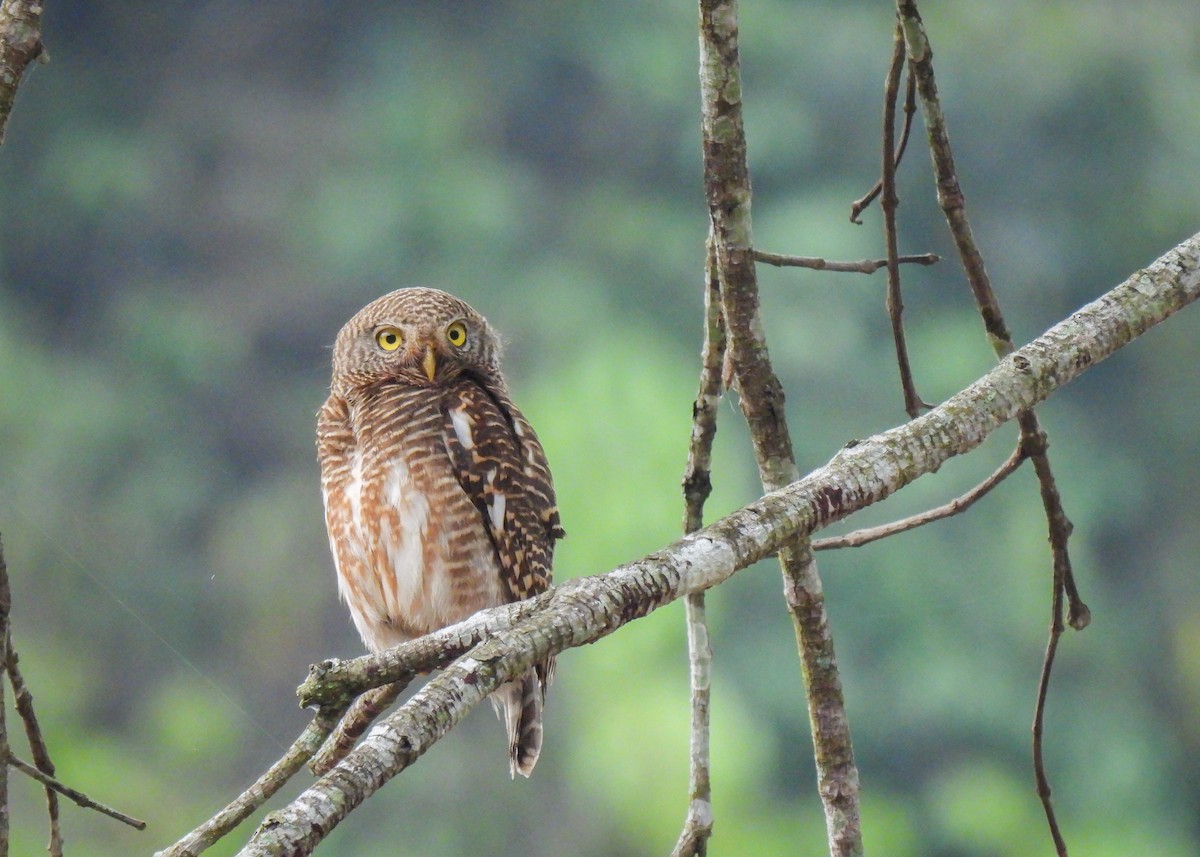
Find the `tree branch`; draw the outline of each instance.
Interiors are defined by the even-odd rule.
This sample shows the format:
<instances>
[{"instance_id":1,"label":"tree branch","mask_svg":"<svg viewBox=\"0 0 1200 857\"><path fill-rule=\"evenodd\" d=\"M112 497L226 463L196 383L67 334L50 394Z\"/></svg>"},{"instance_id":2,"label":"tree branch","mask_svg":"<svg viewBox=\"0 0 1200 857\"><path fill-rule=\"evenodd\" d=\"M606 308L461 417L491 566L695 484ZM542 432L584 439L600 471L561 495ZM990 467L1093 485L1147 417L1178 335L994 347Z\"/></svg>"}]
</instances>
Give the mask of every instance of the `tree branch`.
<instances>
[{"instance_id":1,"label":"tree branch","mask_svg":"<svg viewBox=\"0 0 1200 857\"><path fill-rule=\"evenodd\" d=\"M138 830L144 830L146 826L145 822L127 815L92 799L85 794L64 784L9 753L7 760L7 765L15 768L38 782L71 800L81 807L92 809L126 824Z\"/></svg>"},{"instance_id":2,"label":"tree branch","mask_svg":"<svg viewBox=\"0 0 1200 857\"><path fill-rule=\"evenodd\" d=\"M19 658L9 635L6 671L13 689L14 703L17 713L21 716L34 763L39 770L49 776L54 776L56 772L33 706L33 697L26 684L19 668ZM50 838L47 850L52 857L62 857L63 849L59 809L58 792L50 786L45 787L50 833Z\"/></svg>"},{"instance_id":3,"label":"tree branch","mask_svg":"<svg viewBox=\"0 0 1200 857\"><path fill-rule=\"evenodd\" d=\"M871 274L888 265L888 259L849 261L833 261L818 257L793 256L754 250L753 257L755 261L779 267L800 267L815 270ZM941 260L935 253L898 256L897 264L907 264L932 265Z\"/></svg>"},{"instance_id":4,"label":"tree branch","mask_svg":"<svg viewBox=\"0 0 1200 857\"><path fill-rule=\"evenodd\" d=\"M707 246L705 280L705 325L699 388L693 407L693 422L687 463L682 486L685 499L684 533L692 532L703 526L703 509L711 490L711 454L717 428L717 411L722 391L722 373L726 344L720 284L714 237L710 230ZM705 592L688 593L685 601L691 689L691 732L689 752L689 805L683 828L671 857L703 857L707 852L707 842L712 834L714 818L711 796L710 756L710 711L712 650L709 641L705 607Z\"/></svg>"},{"instance_id":5,"label":"tree branch","mask_svg":"<svg viewBox=\"0 0 1200 857\"><path fill-rule=\"evenodd\" d=\"M777 490L799 477L786 420L783 388L772 368L762 322L753 252L751 212L752 196L742 112L736 0L700 0L702 127L705 184L721 288L729 357L741 409L749 429L764 490ZM784 596L794 624L804 680L820 794L826 819L831 855L843 857L862 853L858 781L841 684L818 570L805 534L786 545L777 553L784 578Z\"/></svg>"},{"instance_id":6,"label":"tree branch","mask_svg":"<svg viewBox=\"0 0 1200 857\"><path fill-rule=\"evenodd\" d=\"M965 511L994 488L1021 465L1026 456L1019 446L1001 466L982 482L962 495L941 506L883 525L854 531L845 535L814 540L812 546L815 551L861 546L886 537L910 530Z\"/></svg>"},{"instance_id":7,"label":"tree branch","mask_svg":"<svg viewBox=\"0 0 1200 857\"><path fill-rule=\"evenodd\" d=\"M9 803L7 766L1 762L12 754L7 734L6 707L3 681L0 679L0 857L7 857L9 850ZM11 592L3 550L3 543L0 539L0 656L7 662L11 644L10 635Z\"/></svg>"},{"instance_id":8,"label":"tree branch","mask_svg":"<svg viewBox=\"0 0 1200 857\"><path fill-rule=\"evenodd\" d=\"M0 0L0 145L4 142L7 122L13 108L17 90L31 63L43 56L44 50L40 28L43 7L42 0Z\"/></svg>"},{"instance_id":9,"label":"tree branch","mask_svg":"<svg viewBox=\"0 0 1200 857\"><path fill-rule=\"evenodd\" d=\"M911 369L903 323L903 310L896 216L899 200L896 188L896 164L893 157L895 129L895 110L900 77L904 66L905 44L902 30L898 20L895 27L893 56L885 84L882 142L881 201L885 238L887 277L886 308L891 326L906 412L910 418L916 417L926 405L917 392Z\"/></svg>"},{"instance_id":10,"label":"tree branch","mask_svg":"<svg viewBox=\"0 0 1200 857\"><path fill-rule=\"evenodd\" d=\"M590 643L688 593L706 590L789 544L886 497L958 455L975 449L999 426L1039 402L1159 322L1200 297L1200 233L1002 361L981 379L919 418L840 451L827 465L649 556L603 575L570 579L532 601L489 610L438 633L390 651L349 661L328 661L308 683L307 697L343 698L354 687L347 674L381 684L405 674L399 651L428 660L428 650L495 631L495 637L454 663L372 731L347 758L285 808L268 816L241 855L304 855L363 800L425 752L501 682L551 654Z\"/></svg>"},{"instance_id":11,"label":"tree branch","mask_svg":"<svg viewBox=\"0 0 1200 857\"><path fill-rule=\"evenodd\" d=\"M897 9L906 42L911 73L916 77L937 184L937 199L952 234L988 336L998 359L1004 359L1015 348L966 215L965 197L959 185L945 119L940 104L932 62L933 53L915 0L897 0ZM1067 598L1070 626L1080 630L1090 622L1090 611L1078 595L1067 544L1073 526L1065 514L1047 453L1048 439L1032 409L1018 415L1022 445L1032 459L1046 516L1053 558L1053 586L1050 638L1042 670L1034 723L1034 746L1037 789L1058 854L1065 857L1067 853L1053 809L1041 754L1042 711L1058 637L1063 633L1063 593Z\"/></svg>"}]
</instances>

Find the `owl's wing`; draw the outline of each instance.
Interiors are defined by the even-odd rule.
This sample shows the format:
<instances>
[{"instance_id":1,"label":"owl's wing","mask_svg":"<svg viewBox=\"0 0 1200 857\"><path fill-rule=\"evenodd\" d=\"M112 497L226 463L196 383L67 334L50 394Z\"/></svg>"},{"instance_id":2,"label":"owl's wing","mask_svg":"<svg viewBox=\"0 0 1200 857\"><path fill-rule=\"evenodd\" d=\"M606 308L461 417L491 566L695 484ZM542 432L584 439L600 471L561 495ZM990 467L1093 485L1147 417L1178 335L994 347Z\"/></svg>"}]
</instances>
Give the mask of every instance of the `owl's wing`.
<instances>
[{"instance_id":1,"label":"owl's wing","mask_svg":"<svg viewBox=\"0 0 1200 857\"><path fill-rule=\"evenodd\" d=\"M465 377L447 391L443 400L443 437L460 484L477 509L494 546L511 600L524 599L545 591L551 582L554 542L565 534L560 524L553 486L544 451L529 423L502 390L488 389Z\"/></svg>"},{"instance_id":2,"label":"owl's wing","mask_svg":"<svg viewBox=\"0 0 1200 857\"><path fill-rule=\"evenodd\" d=\"M321 471L321 482L326 521L333 558L338 571L339 589L343 597L347 597L347 588L353 580L362 578L365 572L361 567L361 552L353 549L355 533L346 490L352 457L356 442L346 401L339 396L331 394L318 413L317 436L318 459Z\"/></svg>"}]
</instances>

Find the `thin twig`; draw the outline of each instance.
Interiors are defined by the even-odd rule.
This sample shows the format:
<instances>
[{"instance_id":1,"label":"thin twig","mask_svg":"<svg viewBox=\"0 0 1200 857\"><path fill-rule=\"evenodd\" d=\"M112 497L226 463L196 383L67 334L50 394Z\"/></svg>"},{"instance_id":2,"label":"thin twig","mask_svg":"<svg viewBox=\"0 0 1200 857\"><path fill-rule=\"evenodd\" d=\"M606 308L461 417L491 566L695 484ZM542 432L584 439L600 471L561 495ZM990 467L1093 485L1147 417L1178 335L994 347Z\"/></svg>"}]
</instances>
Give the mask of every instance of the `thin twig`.
<instances>
[{"instance_id":1,"label":"thin twig","mask_svg":"<svg viewBox=\"0 0 1200 857\"><path fill-rule=\"evenodd\" d=\"M1003 359L1014 351L1013 342L994 293L965 211L965 199L958 180L944 115L941 109L932 62L932 51L915 0L897 0L897 8L904 31L911 71L917 80L937 185L937 197L952 234L989 339L998 358ZM1063 509L1048 457L1046 435L1032 409L1018 415L1022 446L1033 462L1047 519L1054 566L1054 589L1052 630L1061 624L1061 592L1067 595L1070 625L1078 630L1087 626L1091 613L1079 597L1073 575L1068 550L1071 525ZM1041 800L1051 833L1061 856L1067 853L1049 797L1048 781L1043 793L1044 764L1041 758L1041 740L1034 742L1035 767L1039 772L1039 792L1047 795ZM1043 669L1042 692L1047 688L1057 641L1053 630Z\"/></svg>"},{"instance_id":2,"label":"thin twig","mask_svg":"<svg viewBox=\"0 0 1200 857\"><path fill-rule=\"evenodd\" d=\"M273 796L320 748L338 721L338 713L321 711L315 716L285 754L240 795L217 814L168 848L156 853L155 857L196 857L232 830Z\"/></svg>"},{"instance_id":3,"label":"thin twig","mask_svg":"<svg viewBox=\"0 0 1200 857\"><path fill-rule=\"evenodd\" d=\"M53 777L56 772L33 706L33 698L20 671L18 655L10 640L6 668L13 690L15 707L23 722L34 764L41 772ZM51 857L63 857L63 843L60 820L58 794L53 788L46 787L47 810L49 819L50 837L47 849Z\"/></svg>"},{"instance_id":4,"label":"thin twig","mask_svg":"<svg viewBox=\"0 0 1200 857\"><path fill-rule=\"evenodd\" d=\"M781 488L799 477L786 422L783 389L771 365L761 318L752 243L751 212L752 196L742 112L736 0L700 0L702 127L704 179L721 288L729 360L743 415L748 425L763 487L770 491ZM817 568L805 537L788 544L779 552L786 601L793 620L804 678L820 794L826 819L830 854L837 857L862 854L858 777L834 648Z\"/></svg>"},{"instance_id":5,"label":"thin twig","mask_svg":"<svg viewBox=\"0 0 1200 857\"><path fill-rule=\"evenodd\" d=\"M1064 630L1061 620L1062 606L1062 589L1056 586L1053 598L1056 621L1052 622L1042 667L1039 678L1032 731L1033 737L1032 753L1037 793L1047 816L1051 820L1050 829L1058 857L1067 857L1067 847L1057 824L1053 823L1054 815L1051 797L1052 791L1045 769L1043 749L1044 727L1044 715L1050 678L1058 644Z\"/></svg>"},{"instance_id":6,"label":"thin twig","mask_svg":"<svg viewBox=\"0 0 1200 857\"><path fill-rule=\"evenodd\" d=\"M146 822L132 817L96 801L79 791L70 787L14 756L10 752L7 758L7 764L39 782L48 788L51 788L84 808L92 809L142 831L146 828Z\"/></svg>"},{"instance_id":7,"label":"thin twig","mask_svg":"<svg viewBox=\"0 0 1200 857\"><path fill-rule=\"evenodd\" d=\"M706 255L705 328L699 389L693 407L693 418L687 465L682 483L685 502L684 533L694 532L702 526L704 505L711 491L711 454L717 428L717 413L722 390L722 374L726 344L715 242L710 231ZM714 819L711 795L710 747L711 648L706 617L704 591L686 595L685 606L689 653L691 696L691 723L689 779L689 805L683 829L671 857L705 857Z\"/></svg>"},{"instance_id":8,"label":"thin twig","mask_svg":"<svg viewBox=\"0 0 1200 857\"><path fill-rule=\"evenodd\" d=\"M893 163L895 167L899 167L908 142L916 109L915 79L910 70L907 75L904 108L905 118L900 140L897 147ZM882 177L863 197L853 203L849 220L856 225L861 225L861 214L879 195L883 187Z\"/></svg>"},{"instance_id":9,"label":"thin twig","mask_svg":"<svg viewBox=\"0 0 1200 857\"><path fill-rule=\"evenodd\" d=\"M845 535L814 540L812 545L813 551L857 547L955 515L965 511L987 494L1023 463L1026 457L1019 446L1000 467L982 482L960 496L941 506L883 525L857 530Z\"/></svg>"},{"instance_id":10,"label":"thin twig","mask_svg":"<svg viewBox=\"0 0 1200 857\"><path fill-rule=\"evenodd\" d=\"M358 697L340 721L330 737L308 763L309 771L318 777L326 773L345 757L368 728L399 696L410 682L403 680L368 690Z\"/></svg>"},{"instance_id":11,"label":"thin twig","mask_svg":"<svg viewBox=\"0 0 1200 857\"><path fill-rule=\"evenodd\" d=\"M893 157L895 124L895 110L900 78L904 64L905 47L902 29L898 20L895 26L893 59L885 83L882 144L881 203L883 216L887 262L887 289L886 306L891 326L903 393L905 412L914 419L926 405L917 392L911 369L903 323L903 303L901 290L896 213L899 203L895 180L896 164Z\"/></svg>"},{"instance_id":12,"label":"thin twig","mask_svg":"<svg viewBox=\"0 0 1200 857\"><path fill-rule=\"evenodd\" d=\"M887 259L872 260L866 259L858 261L833 261L818 257L793 256L754 250L753 255L755 261L779 267L797 267L834 272L842 272L871 274L888 265ZM940 257L934 253L899 256L896 261L900 264L909 264L932 265L940 261Z\"/></svg>"}]
</instances>

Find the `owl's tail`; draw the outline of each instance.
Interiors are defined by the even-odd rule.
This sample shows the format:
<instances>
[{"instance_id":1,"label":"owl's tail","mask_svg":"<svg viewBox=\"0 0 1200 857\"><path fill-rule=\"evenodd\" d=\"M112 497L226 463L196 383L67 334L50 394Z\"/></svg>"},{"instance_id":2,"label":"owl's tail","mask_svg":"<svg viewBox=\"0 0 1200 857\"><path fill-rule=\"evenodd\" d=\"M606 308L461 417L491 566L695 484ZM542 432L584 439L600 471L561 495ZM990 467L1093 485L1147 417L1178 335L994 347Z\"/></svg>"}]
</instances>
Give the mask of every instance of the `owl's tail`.
<instances>
[{"instance_id":1,"label":"owl's tail","mask_svg":"<svg viewBox=\"0 0 1200 857\"><path fill-rule=\"evenodd\" d=\"M518 773L529 778L539 757L543 740L542 712L543 704L543 688L537 672L531 669L518 680L504 684L493 693L492 700L498 716L503 719L509 739L510 761L510 772L513 777Z\"/></svg>"}]
</instances>

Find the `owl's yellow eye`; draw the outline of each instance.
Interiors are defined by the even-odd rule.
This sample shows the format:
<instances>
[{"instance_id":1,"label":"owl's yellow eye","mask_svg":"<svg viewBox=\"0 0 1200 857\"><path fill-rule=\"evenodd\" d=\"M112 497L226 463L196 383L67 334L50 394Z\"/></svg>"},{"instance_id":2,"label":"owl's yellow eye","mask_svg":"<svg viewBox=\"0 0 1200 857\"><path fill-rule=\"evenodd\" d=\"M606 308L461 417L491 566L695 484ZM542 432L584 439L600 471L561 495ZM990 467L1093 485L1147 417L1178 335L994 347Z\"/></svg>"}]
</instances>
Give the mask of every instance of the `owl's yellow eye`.
<instances>
[{"instance_id":1,"label":"owl's yellow eye","mask_svg":"<svg viewBox=\"0 0 1200 857\"><path fill-rule=\"evenodd\" d=\"M377 343L382 350L390 352L399 348L403 341L403 335L399 329L392 327L385 327L376 332L375 338Z\"/></svg>"},{"instance_id":2,"label":"owl's yellow eye","mask_svg":"<svg viewBox=\"0 0 1200 857\"><path fill-rule=\"evenodd\" d=\"M455 322L446 329L446 338L454 347L461 347L466 344L467 334L467 330L464 324L460 322Z\"/></svg>"}]
</instances>

